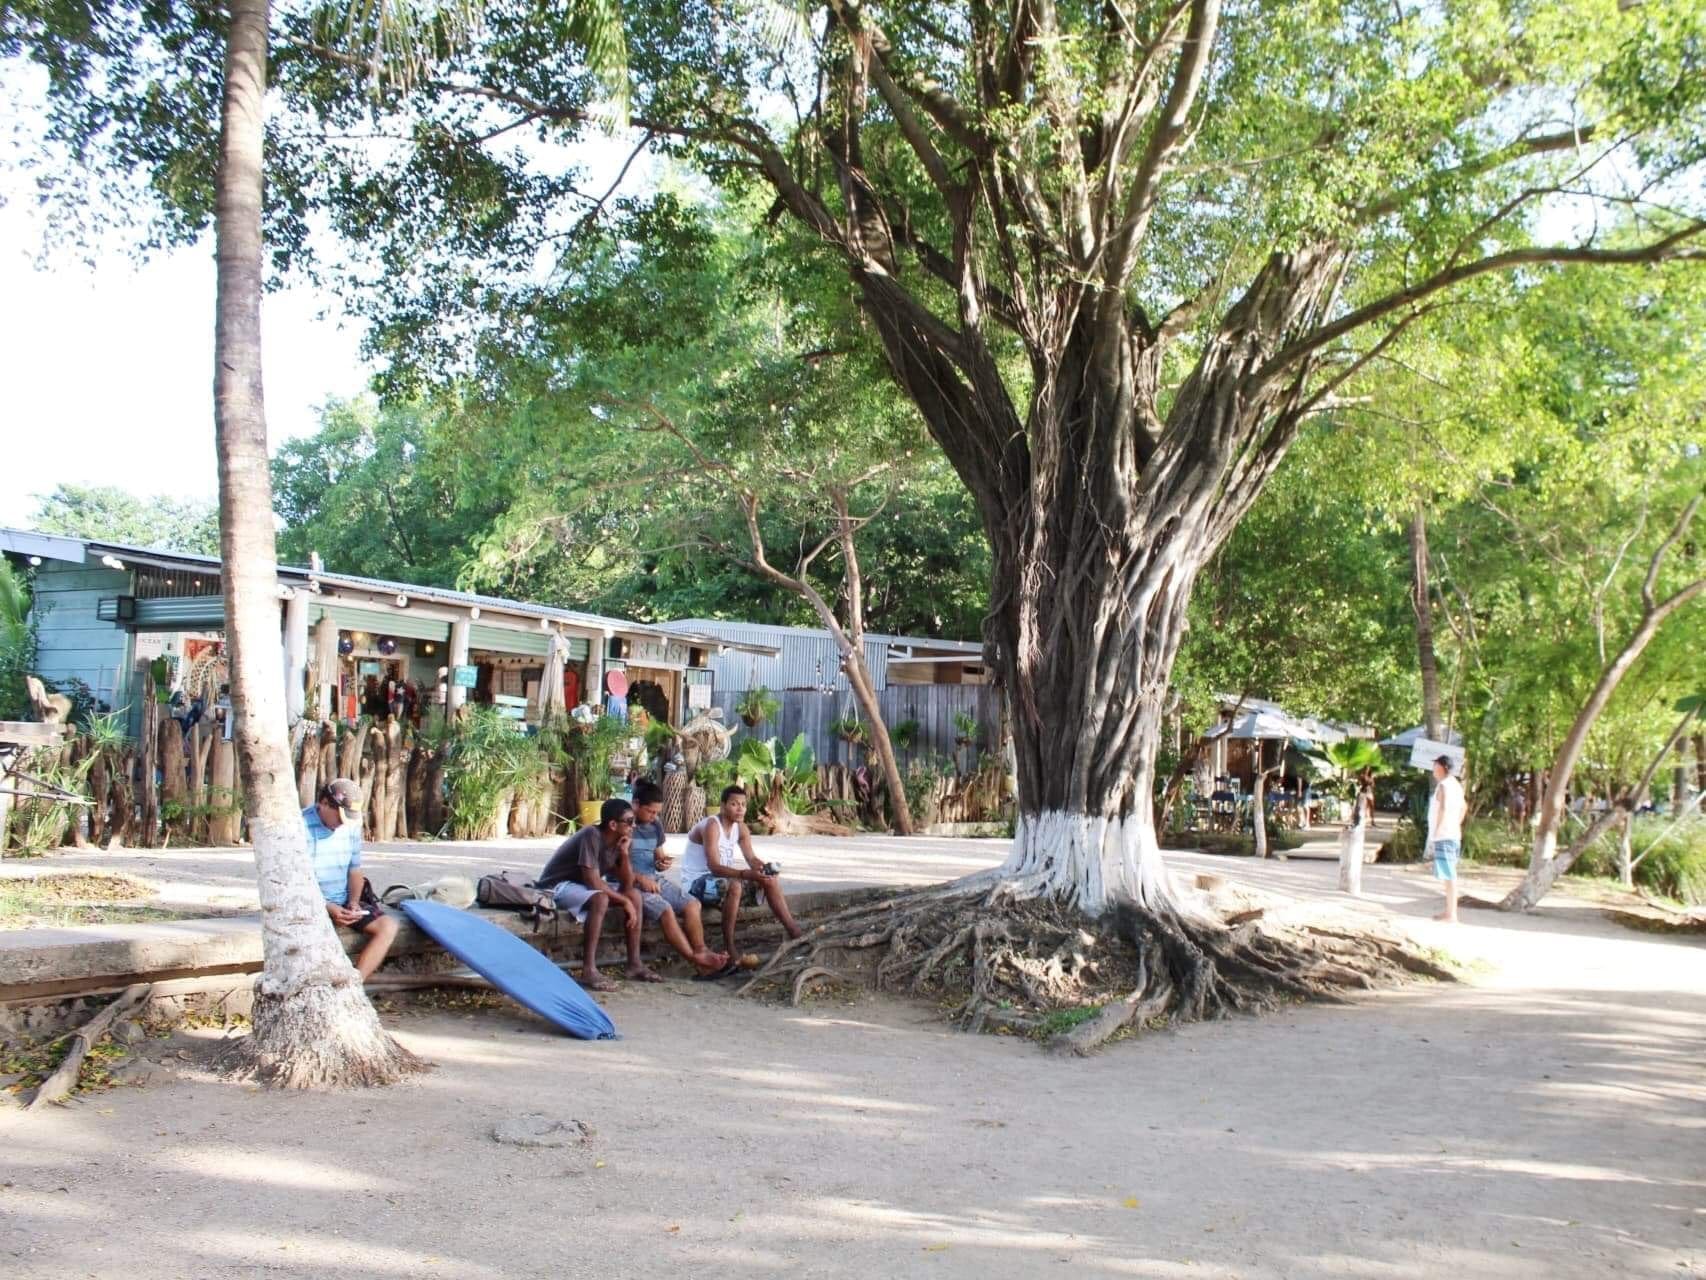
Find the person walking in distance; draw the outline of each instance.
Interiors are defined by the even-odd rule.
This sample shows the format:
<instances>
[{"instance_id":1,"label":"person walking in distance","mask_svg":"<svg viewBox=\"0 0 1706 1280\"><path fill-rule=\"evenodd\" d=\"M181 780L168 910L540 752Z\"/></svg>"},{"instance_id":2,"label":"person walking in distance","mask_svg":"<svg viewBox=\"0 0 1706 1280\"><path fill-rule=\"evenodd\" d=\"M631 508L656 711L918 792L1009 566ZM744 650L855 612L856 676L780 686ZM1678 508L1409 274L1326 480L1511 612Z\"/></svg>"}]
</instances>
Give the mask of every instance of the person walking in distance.
<instances>
[{"instance_id":1,"label":"person walking in distance","mask_svg":"<svg viewBox=\"0 0 1706 1280\"><path fill-rule=\"evenodd\" d=\"M1429 805L1428 848L1433 859L1435 875L1445 884L1445 908L1435 919L1450 923L1458 922L1458 894L1457 875L1466 805L1462 784L1452 775L1452 759L1442 754L1435 761L1433 771L1437 783Z\"/></svg>"},{"instance_id":2,"label":"person walking in distance","mask_svg":"<svg viewBox=\"0 0 1706 1280\"><path fill-rule=\"evenodd\" d=\"M1339 889L1353 896L1360 896L1367 833L1373 817L1374 797L1372 775L1365 771L1360 777L1351 805L1350 815L1341 836L1340 857Z\"/></svg>"}]
</instances>

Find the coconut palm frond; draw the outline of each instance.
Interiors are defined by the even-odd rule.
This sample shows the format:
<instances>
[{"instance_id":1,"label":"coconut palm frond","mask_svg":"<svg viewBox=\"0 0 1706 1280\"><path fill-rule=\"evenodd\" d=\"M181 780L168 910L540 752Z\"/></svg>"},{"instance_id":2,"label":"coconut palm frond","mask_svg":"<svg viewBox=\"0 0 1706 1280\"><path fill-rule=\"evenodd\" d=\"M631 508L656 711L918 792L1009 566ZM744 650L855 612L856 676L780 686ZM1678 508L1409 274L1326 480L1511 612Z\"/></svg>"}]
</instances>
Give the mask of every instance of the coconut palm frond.
<instances>
[{"instance_id":1,"label":"coconut palm frond","mask_svg":"<svg viewBox=\"0 0 1706 1280\"><path fill-rule=\"evenodd\" d=\"M483 28L483 0L345 0L321 8L319 26L365 65L371 85L407 89L422 80L438 62L474 45ZM601 115L612 115L625 124L630 91L625 34L619 0L572 0L566 14L567 36L585 51L586 64L607 96Z\"/></svg>"},{"instance_id":2,"label":"coconut palm frond","mask_svg":"<svg viewBox=\"0 0 1706 1280\"><path fill-rule=\"evenodd\" d=\"M1324 756L1336 768L1347 773L1356 773L1369 768L1375 768L1382 763L1383 757L1379 747L1373 740L1360 738L1348 738L1325 747Z\"/></svg>"}]
</instances>

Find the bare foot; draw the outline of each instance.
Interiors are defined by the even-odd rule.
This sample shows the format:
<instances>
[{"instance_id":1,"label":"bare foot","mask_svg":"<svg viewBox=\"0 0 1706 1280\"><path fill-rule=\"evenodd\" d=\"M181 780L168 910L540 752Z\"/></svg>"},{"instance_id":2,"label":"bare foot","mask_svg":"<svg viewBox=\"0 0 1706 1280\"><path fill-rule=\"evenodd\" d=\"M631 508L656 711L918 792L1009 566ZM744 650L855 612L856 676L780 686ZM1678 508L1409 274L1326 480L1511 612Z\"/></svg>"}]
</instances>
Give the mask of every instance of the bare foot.
<instances>
[{"instance_id":1,"label":"bare foot","mask_svg":"<svg viewBox=\"0 0 1706 1280\"><path fill-rule=\"evenodd\" d=\"M595 969L583 969L581 983L586 989L597 992L611 992L617 990L617 984Z\"/></svg>"},{"instance_id":2,"label":"bare foot","mask_svg":"<svg viewBox=\"0 0 1706 1280\"><path fill-rule=\"evenodd\" d=\"M729 962L729 954L722 952L713 952L704 950L692 956L692 962L701 973L717 972L725 968Z\"/></svg>"},{"instance_id":3,"label":"bare foot","mask_svg":"<svg viewBox=\"0 0 1706 1280\"><path fill-rule=\"evenodd\" d=\"M1443 912L1435 914L1432 918L1437 922L1457 923L1458 919L1456 915Z\"/></svg>"},{"instance_id":4,"label":"bare foot","mask_svg":"<svg viewBox=\"0 0 1706 1280\"><path fill-rule=\"evenodd\" d=\"M629 980L652 983L660 983L665 980L643 964L639 965L626 967L625 973Z\"/></svg>"}]
</instances>

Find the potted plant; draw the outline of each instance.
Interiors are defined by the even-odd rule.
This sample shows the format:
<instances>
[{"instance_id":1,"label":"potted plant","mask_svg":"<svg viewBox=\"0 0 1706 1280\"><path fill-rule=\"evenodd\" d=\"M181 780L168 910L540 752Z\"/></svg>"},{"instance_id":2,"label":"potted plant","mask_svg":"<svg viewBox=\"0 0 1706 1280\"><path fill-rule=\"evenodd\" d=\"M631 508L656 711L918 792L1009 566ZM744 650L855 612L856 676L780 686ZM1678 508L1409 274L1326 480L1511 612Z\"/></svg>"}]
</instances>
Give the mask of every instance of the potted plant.
<instances>
[{"instance_id":1,"label":"potted plant","mask_svg":"<svg viewBox=\"0 0 1706 1280\"><path fill-rule=\"evenodd\" d=\"M908 751L912 749L916 743L920 729L920 723L915 719L907 719L894 726L890 733L891 742L897 750Z\"/></svg>"},{"instance_id":2,"label":"potted plant","mask_svg":"<svg viewBox=\"0 0 1706 1280\"><path fill-rule=\"evenodd\" d=\"M749 729L755 729L778 714L782 704L766 687L761 685L746 692L736 706L736 712Z\"/></svg>"},{"instance_id":3,"label":"potted plant","mask_svg":"<svg viewBox=\"0 0 1706 1280\"><path fill-rule=\"evenodd\" d=\"M971 746L978 738L981 728L979 721L969 713L961 711L954 714L953 719L956 735L956 744L961 747Z\"/></svg>"},{"instance_id":4,"label":"potted plant","mask_svg":"<svg viewBox=\"0 0 1706 1280\"><path fill-rule=\"evenodd\" d=\"M601 715L588 723L577 723L567 735L565 747L570 760L574 763L579 780L579 818L582 825L596 825L599 809L608 790L612 759L624 746L629 735L629 725L613 716Z\"/></svg>"},{"instance_id":5,"label":"potted plant","mask_svg":"<svg viewBox=\"0 0 1706 1280\"><path fill-rule=\"evenodd\" d=\"M832 734L850 745L864 746L868 743L869 735L867 727L863 721L855 716L835 719L829 727Z\"/></svg>"},{"instance_id":6,"label":"potted plant","mask_svg":"<svg viewBox=\"0 0 1706 1280\"><path fill-rule=\"evenodd\" d=\"M731 759L721 759L701 763L696 769L693 782L703 789L705 797L705 811L707 815L715 814L720 806L721 791L735 781L737 771L735 761Z\"/></svg>"}]
</instances>

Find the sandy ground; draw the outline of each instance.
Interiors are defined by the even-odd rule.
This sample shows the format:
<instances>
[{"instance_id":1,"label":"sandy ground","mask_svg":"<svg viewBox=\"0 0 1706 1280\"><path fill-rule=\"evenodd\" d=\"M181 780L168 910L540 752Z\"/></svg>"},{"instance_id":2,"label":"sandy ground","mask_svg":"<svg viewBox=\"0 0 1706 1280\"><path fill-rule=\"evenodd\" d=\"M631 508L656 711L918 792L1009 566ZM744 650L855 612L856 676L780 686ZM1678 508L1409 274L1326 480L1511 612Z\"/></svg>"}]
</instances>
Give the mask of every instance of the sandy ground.
<instances>
[{"instance_id":1,"label":"sandy ground","mask_svg":"<svg viewBox=\"0 0 1706 1280\"><path fill-rule=\"evenodd\" d=\"M947 1031L920 1007L869 996L788 1012L689 982L620 990L607 1003L625 1038L591 1045L547 1034L536 1020L505 1010L404 1009L389 1019L399 1037L439 1066L414 1084L363 1094L282 1096L198 1078L101 1094L45 1117L0 1116L0 1273L10 1277L320 1277L608 1275L1026 1277L1053 1274L1164 1277L1706 1277L1706 945L1629 932L1569 902L1519 920L1477 911L1455 933L1425 920L1438 898L1416 872L1368 868L1369 910L1409 917L1419 935L1478 965L1473 985L1425 987L1143 1037L1084 1061L1057 1061L1026 1042ZM1300 856L1278 865L1178 854L1182 871L1206 867L1296 898L1331 897L1332 866ZM493 1125L528 1110L589 1123L597 1132L584 1146L527 1151L492 1141ZM942 841L928 857L987 863L989 845ZM894 855L873 842L871 864Z\"/></svg>"},{"instance_id":2,"label":"sandy ground","mask_svg":"<svg viewBox=\"0 0 1706 1280\"><path fill-rule=\"evenodd\" d=\"M793 891L934 882L960 876L999 863L1008 849L1005 841L932 838L895 839L867 835L855 839L758 837L754 847L763 857L781 864L786 885ZM238 910L258 909L253 857L247 847L100 851L66 849L40 859L0 859L0 878L54 871L113 871L135 876L159 886L161 906L199 905ZM534 874L541 870L562 838L465 842L415 842L366 844L363 853L363 867L381 890L393 883L422 884L450 873L473 878L506 870ZM679 855L685 836L670 836L667 847Z\"/></svg>"}]
</instances>

